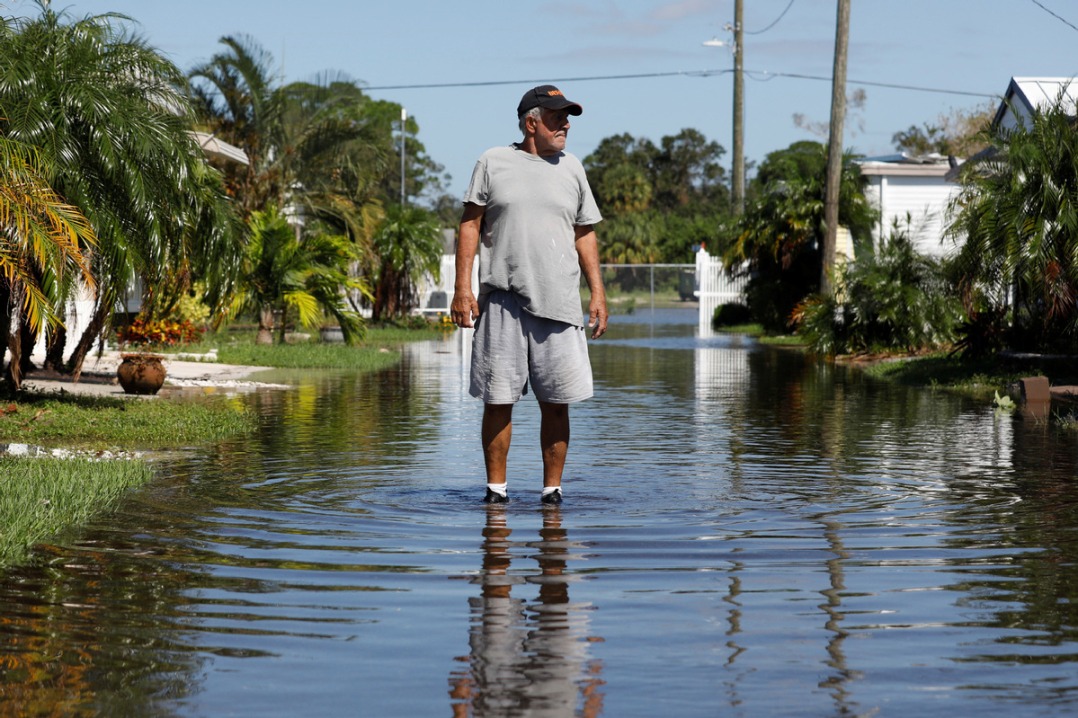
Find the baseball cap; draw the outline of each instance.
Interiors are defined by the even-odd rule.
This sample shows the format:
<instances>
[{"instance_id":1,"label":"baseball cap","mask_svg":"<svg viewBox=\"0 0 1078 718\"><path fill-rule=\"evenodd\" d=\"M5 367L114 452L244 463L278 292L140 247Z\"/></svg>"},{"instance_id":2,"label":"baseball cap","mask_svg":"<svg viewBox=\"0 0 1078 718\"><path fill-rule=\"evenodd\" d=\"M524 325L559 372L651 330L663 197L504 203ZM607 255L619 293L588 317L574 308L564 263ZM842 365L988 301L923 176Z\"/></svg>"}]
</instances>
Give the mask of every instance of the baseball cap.
<instances>
[{"instance_id":1,"label":"baseball cap","mask_svg":"<svg viewBox=\"0 0 1078 718\"><path fill-rule=\"evenodd\" d=\"M540 85L526 92L518 105L517 112L518 117L535 107L541 107L554 110L568 109L570 115L578 116L582 114L582 106L567 99L558 88L553 85Z\"/></svg>"}]
</instances>

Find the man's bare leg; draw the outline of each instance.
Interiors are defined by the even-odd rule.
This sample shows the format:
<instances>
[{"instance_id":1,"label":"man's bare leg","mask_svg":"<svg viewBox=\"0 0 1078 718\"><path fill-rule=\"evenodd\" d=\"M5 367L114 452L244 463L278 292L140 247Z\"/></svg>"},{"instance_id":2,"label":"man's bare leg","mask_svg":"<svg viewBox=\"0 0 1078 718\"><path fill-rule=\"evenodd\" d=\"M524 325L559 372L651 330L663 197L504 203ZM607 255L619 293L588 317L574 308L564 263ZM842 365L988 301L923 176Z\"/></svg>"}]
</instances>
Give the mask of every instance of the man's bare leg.
<instances>
[{"instance_id":1,"label":"man's bare leg","mask_svg":"<svg viewBox=\"0 0 1078 718\"><path fill-rule=\"evenodd\" d=\"M570 436L569 405L539 402L541 413L540 439L544 469L544 487L560 487L565 464Z\"/></svg>"},{"instance_id":2,"label":"man's bare leg","mask_svg":"<svg viewBox=\"0 0 1078 718\"><path fill-rule=\"evenodd\" d=\"M512 404L485 404L481 435L488 484L505 484L507 475L507 461L512 435Z\"/></svg>"}]
</instances>

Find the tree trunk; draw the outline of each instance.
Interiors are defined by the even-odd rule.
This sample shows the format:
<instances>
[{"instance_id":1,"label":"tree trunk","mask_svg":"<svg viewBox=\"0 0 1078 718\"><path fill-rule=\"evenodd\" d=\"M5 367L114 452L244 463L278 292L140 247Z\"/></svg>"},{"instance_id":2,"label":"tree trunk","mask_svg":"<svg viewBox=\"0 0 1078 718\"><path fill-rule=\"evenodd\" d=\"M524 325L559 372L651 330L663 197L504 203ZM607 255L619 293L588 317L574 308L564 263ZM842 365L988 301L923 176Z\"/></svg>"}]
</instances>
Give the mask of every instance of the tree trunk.
<instances>
[{"instance_id":1,"label":"tree trunk","mask_svg":"<svg viewBox=\"0 0 1078 718\"><path fill-rule=\"evenodd\" d=\"M3 358L8 352L9 337L12 323L11 298L11 294L9 286L5 281L0 280L0 315L0 368L3 368ZM14 391L14 387L6 383L7 375L5 371L5 388L10 392Z\"/></svg>"},{"instance_id":2,"label":"tree trunk","mask_svg":"<svg viewBox=\"0 0 1078 718\"><path fill-rule=\"evenodd\" d=\"M11 331L7 336L7 346L10 359L4 374L3 381L9 393L14 394L20 390L22 377L21 370L22 359L21 344L21 331Z\"/></svg>"},{"instance_id":3,"label":"tree trunk","mask_svg":"<svg viewBox=\"0 0 1078 718\"><path fill-rule=\"evenodd\" d=\"M375 322L380 322L385 311L388 291L387 286L388 282L386 269L383 269L379 276L379 280L375 289L374 301L372 307L372 320Z\"/></svg>"},{"instance_id":4,"label":"tree trunk","mask_svg":"<svg viewBox=\"0 0 1078 718\"><path fill-rule=\"evenodd\" d=\"M63 356L66 348L67 336L67 330L65 326L58 326L49 338L44 365L44 368L59 371L63 371Z\"/></svg>"},{"instance_id":5,"label":"tree trunk","mask_svg":"<svg viewBox=\"0 0 1078 718\"><path fill-rule=\"evenodd\" d=\"M256 340L256 344L263 345L273 345L273 340L272 331L274 322L273 317L274 312L272 306L267 304L261 307L259 313L259 325Z\"/></svg>"},{"instance_id":6,"label":"tree trunk","mask_svg":"<svg viewBox=\"0 0 1078 718\"><path fill-rule=\"evenodd\" d=\"M11 394L18 392L21 387L22 348L21 343L22 338L20 314L16 309L21 306L21 292L17 286L14 291L9 290L7 320L7 327L4 335L8 352L9 360L4 374L3 381L7 390Z\"/></svg>"},{"instance_id":7,"label":"tree trunk","mask_svg":"<svg viewBox=\"0 0 1078 718\"><path fill-rule=\"evenodd\" d=\"M98 340L105 326L109 311L112 306L113 302L100 297L88 326L82 335L67 364L68 373L72 374L75 381L79 380L85 359L93 347L94 342Z\"/></svg>"},{"instance_id":8,"label":"tree trunk","mask_svg":"<svg viewBox=\"0 0 1078 718\"><path fill-rule=\"evenodd\" d=\"M20 347L22 350L22 354L19 367L20 376L25 376L33 370L32 357L32 353L37 341L38 334L36 330L31 326L25 317L22 317L20 324Z\"/></svg>"}]
</instances>

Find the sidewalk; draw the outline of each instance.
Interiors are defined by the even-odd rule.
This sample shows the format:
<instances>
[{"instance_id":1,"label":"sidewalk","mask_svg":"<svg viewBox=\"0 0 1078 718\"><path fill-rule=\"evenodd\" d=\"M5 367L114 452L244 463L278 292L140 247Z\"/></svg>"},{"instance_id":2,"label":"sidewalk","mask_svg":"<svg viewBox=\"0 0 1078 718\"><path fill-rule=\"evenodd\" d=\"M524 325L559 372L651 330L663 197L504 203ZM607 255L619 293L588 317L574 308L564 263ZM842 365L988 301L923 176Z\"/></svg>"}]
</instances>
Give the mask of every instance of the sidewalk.
<instances>
[{"instance_id":1,"label":"sidewalk","mask_svg":"<svg viewBox=\"0 0 1078 718\"><path fill-rule=\"evenodd\" d=\"M190 359L175 358L166 355L163 362L166 369L165 384L157 396L166 396L170 393L193 388L201 388L208 390L249 391L264 388L289 388L289 385L265 383L252 380L257 374L265 372L269 368L216 363L208 360L198 361L195 355L187 355ZM23 381L23 388L28 391L47 393L52 392L63 392L87 395L124 397L128 396L119 385L116 376L117 369L122 360L120 351L106 351L99 357L94 353L86 359L80 381L75 383L67 376L43 370L32 371ZM35 363L40 365L42 358L34 357Z\"/></svg>"}]
</instances>

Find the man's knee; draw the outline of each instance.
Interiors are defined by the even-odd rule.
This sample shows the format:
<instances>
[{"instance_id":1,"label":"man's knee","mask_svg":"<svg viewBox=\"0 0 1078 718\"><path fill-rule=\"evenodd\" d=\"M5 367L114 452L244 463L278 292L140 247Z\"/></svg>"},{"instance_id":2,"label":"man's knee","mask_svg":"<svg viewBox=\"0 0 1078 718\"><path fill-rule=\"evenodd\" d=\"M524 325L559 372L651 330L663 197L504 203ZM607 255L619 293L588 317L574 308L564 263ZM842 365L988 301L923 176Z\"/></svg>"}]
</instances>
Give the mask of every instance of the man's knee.
<instances>
[{"instance_id":1,"label":"man's knee","mask_svg":"<svg viewBox=\"0 0 1078 718\"><path fill-rule=\"evenodd\" d=\"M565 403L561 403L539 402L543 419L558 421L563 421L568 418L569 410L569 405Z\"/></svg>"}]
</instances>

